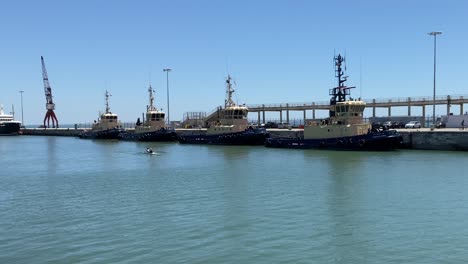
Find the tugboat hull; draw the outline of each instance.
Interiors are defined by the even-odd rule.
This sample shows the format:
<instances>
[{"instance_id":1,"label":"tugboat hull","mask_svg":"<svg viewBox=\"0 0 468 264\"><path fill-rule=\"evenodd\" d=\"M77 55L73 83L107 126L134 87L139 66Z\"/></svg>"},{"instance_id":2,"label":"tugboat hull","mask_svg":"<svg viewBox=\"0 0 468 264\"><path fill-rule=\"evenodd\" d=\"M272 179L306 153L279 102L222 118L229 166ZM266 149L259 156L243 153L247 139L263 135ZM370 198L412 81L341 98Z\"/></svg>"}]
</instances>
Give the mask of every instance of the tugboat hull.
<instances>
[{"instance_id":1,"label":"tugboat hull","mask_svg":"<svg viewBox=\"0 0 468 264\"><path fill-rule=\"evenodd\" d=\"M117 139L119 138L119 134L123 132L125 130L118 128L114 128L112 129L105 130L99 131L86 131L79 134L78 137L84 139Z\"/></svg>"},{"instance_id":2,"label":"tugboat hull","mask_svg":"<svg viewBox=\"0 0 468 264\"><path fill-rule=\"evenodd\" d=\"M266 139L265 144L266 147L281 148L310 149L322 149L345 150L394 150L400 146L402 138L396 131L383 131L381 132L371 132L367 134L347 137L329 138L323 139L279 138L270 138Z\"/></svg>"},{"instance_id":3,"label":"tugboat hull","mask_svg":"<svg viewBox=\"0 0 468 264\"><path fill-rule=\"evenodd\" d=\"M162 141L160 142L169 141L174 141L178 140L176 132L173 130L160 129L162 130L143 133L134 133L124 132L119 135L119 139L123 140L134 141L155 142Z\"/></svg>"},{"instance_id":4,"label":"tugboat hull","mask_svg":"<svg viewBox=\"0 0 468 264\"><path fill-rule=\"evenodd\" d=\"M254 129L238 132L221 134L209 135L198 134L190 135L180 135L178 138L179 142L183 144L201 144L224 145L264 145L266 140L270 135L263 129Z\"/></svg>"}]
</instances>

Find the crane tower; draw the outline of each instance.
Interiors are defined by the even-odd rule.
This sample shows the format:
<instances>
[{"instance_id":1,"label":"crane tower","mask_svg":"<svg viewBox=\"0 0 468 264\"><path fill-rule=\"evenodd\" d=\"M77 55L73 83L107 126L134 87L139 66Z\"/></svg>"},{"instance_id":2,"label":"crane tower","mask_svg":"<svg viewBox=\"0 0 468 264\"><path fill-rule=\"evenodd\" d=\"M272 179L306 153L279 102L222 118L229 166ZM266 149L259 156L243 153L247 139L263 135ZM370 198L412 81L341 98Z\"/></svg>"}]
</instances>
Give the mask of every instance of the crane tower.
<instances>
[{"instance_id":1,"label":"crane tower","mask_svg":"<svg viewBox=\"0 0 468 264\"><path fill-rule=\"evenodd\" d=\"M50 127L50 120L52 120L52 124L54 128L58 128L58 121L56 116L54 112L55 108L55 104L53 103L53 99L51 86L50 86L46 69L43 57L41 55L42 70L43 80L45 93L46 101L46 107L47 111L45 115L44 121L44 127L49 127ZM46 119L47 121L47 126L46 125Z\"/></svg>"}]
</instances>

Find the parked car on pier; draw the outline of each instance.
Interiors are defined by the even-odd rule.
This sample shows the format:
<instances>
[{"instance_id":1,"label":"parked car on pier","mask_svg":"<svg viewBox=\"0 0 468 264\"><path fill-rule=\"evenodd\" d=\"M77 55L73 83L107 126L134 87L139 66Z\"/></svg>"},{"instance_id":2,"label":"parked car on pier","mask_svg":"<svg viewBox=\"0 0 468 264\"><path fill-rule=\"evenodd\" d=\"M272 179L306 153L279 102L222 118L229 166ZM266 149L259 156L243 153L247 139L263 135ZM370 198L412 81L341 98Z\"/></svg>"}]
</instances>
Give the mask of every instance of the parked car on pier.
<instances>
[{"instance_id":1,"label":"parked car on pier","mask_svg":"<svg viewBox=\"0 0 468 264\"><path fill-rule=\"evenodd\" d=\"M264 126L264 128L278 128L278 124L273 122L267 122Z\"/></svg>"},{"instance_id":2,"label":"parked car on pier","mask_svg":"<svg viewBox=\"0 0 468 264\"><path fill-rule=\"evenodd\" d=\"M278 124L278 128L284 128L288 129L291 128L290 124L285 122L282 122Z\"/></svg>"},{"instance_id":3,"label":"parked car on pier","mask_svg":"<svg viewBox=\"0 0 468 264\"><path fill-rule=\"evenodd\" d=\"M418 121L411 121L405 125L405 128L410 128L408 129L415 128L421 128L422 126L420 122Z\"/></svg>"},{"instance_id":4,"label":"parked car on pier","mask_svg":"<svg viewBox=\"0 0 468 264\"><path fill-rule=\"evenodd\" d=\"M435 128L445 128L446 127L446 123L442 121L437 121L435 126L437 127Z\"/></svg>"},{"instance_id":5,"label":"parked car on pier","mask_svg":"<svg viewBox=\"0 0 468 264\"><path fill-rule=\"evenodd\" d=\"M393 125L395 129L396 128L403 128L405 127L405 123L404 123L400 121L394 121Z\"/></svg>"},{"instance_id":6,"label":"parked car on pier","mask_svg":"<svg viewBox=\"0 0 468 264\"><path fill-rule=\"evenodd\" d=\"M391 129L400 128L404 128L405 126L406 125L402 122L396 121L387 121L383 123L383 127L388 128L393 128Z\"/></svg>"},{"instance_id":7,"label":"parked car on pier","mask_svg":"<svg viewBox=\"0 0 468 264\"><path fill-rule=\"evenodd\" d=\"M383 124L379 122L373 122L372 125L372 129L379 129L383 128Z\"/></svg>"}]
</instances>

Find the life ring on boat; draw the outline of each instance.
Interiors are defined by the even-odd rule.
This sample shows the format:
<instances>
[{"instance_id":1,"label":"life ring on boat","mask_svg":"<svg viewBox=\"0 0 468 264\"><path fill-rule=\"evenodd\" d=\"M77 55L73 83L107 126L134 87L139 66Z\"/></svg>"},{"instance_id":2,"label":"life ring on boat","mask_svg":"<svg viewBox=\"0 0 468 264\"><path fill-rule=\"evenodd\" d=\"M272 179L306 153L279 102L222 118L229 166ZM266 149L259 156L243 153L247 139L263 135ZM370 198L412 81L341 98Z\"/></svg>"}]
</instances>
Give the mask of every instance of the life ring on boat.
<instances>
[{"instance_id":1,"label":"life ring on boat","mask_svg":"<svg viewBox=\"0 0 468 264\"><path fill-rule=\"evenodd\" d=\"M359 146L362 147L364 146L366 142L365 139L360 139L359 142Z\"/></svg>"}]
</instances>

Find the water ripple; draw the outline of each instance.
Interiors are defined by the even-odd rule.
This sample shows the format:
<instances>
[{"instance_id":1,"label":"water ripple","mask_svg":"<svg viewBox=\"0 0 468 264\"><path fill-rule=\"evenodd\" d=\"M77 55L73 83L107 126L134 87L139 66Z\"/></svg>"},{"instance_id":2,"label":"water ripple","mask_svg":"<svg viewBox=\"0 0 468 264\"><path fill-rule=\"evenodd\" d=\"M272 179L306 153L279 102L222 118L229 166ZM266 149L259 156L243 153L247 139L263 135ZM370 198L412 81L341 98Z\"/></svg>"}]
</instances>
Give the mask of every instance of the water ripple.
<instances>
[{"instance_id":1,"label":"water ripple","mask_svg":"<svg viewBox=\"0 0 468 264\"><path fill-rule=\"evenodd\" d=\"M276 150L252 147L186 146L175 144L156 144L152 147L162 152L161 156L138 155L147 144L74 140L69 138L15 137L1 142L3 149L21 144L30 155L12 152L6 159L10 165L15 161L21 166L5 166L0 174L0 263L257 263L464 263L468 256L464 246L468 241L468 226L465 219L468 214L468 197L464 187L468 185L468 177L455 169L466 160L465 153L404 151L380 153ZM71 156L66 154L69 149L77 149Z\"/></svg>"}]
</instances>

